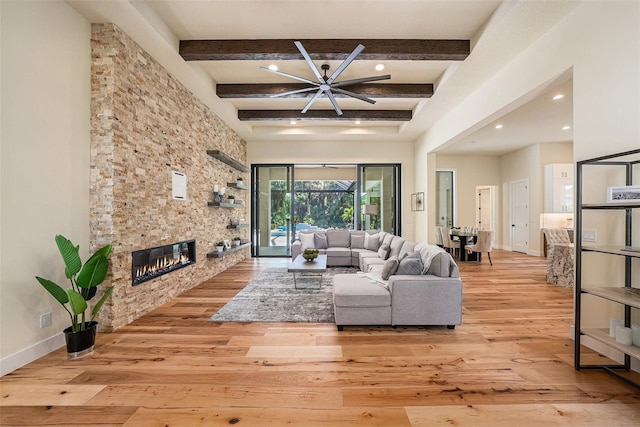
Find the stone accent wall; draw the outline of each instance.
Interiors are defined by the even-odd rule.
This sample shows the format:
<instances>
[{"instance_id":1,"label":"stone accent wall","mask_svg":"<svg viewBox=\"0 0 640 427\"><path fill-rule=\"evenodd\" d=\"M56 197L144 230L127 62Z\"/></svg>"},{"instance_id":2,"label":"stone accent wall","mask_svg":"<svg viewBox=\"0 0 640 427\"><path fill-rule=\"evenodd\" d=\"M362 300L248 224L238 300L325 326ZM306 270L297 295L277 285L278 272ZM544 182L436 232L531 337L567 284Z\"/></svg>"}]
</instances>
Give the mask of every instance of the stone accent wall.
<instances>
[{"instance_id":1,"label":"stone accent wall","mask_svg":"<svg viewBox=\"0 0 640 427\"><path fill-rule=\"evenodd\" d=\"M248 253L248 248L219 259L206 257L207 252L215 251L215 241L249 236L246 228L239 231L226 229L232 218L249 218L245 209L226 209L207 206L212 197L214 183L225 185L241 176L249 183L248 174L240 172L208 155L207 150L217 149L242 163L246 164L246 143L122 31L112 24L93 24L92 29L91 173L91 250L109 243L113 245L110 276L102 287L114 284L114 292L102 311L99 320L102 330L113 330L125 325L245 258ZM167 244L188 239L196 239L197 260L195 264L133 287L131 283L131 251ZM172 170L187 174L187 200L172 200ZM246 201L250 194L238 194L238 190L228 190Z\"/></svg>"}]
</instances>

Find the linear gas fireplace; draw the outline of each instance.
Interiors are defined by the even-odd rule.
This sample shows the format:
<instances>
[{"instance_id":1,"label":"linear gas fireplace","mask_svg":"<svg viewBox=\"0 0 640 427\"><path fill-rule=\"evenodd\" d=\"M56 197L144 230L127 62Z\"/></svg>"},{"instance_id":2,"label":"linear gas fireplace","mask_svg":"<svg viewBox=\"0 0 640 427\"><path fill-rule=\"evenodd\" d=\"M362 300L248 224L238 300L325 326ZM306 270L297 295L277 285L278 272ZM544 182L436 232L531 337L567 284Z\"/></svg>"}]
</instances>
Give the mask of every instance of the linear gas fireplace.
<instances>
[{"instance_id":1,"label":"linear gas fireplace","mask_svg":"<svg viewBox=\"0 0 640 427\"><path fill-rule=\"evenodd\" d=\"M196 246L195 239L158 247L150 248L132 252L132 285L134 286L154 278L195 263L196 261Z\"/></svg>"}]
</instances>

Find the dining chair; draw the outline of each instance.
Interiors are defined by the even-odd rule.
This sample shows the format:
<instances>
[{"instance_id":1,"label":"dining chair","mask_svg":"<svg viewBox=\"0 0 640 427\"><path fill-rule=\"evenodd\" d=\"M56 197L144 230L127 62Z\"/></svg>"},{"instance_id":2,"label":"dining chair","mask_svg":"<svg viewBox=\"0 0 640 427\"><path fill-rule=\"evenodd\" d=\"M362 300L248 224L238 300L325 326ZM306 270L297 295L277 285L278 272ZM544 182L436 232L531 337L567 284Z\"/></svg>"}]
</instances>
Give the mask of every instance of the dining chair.
<instances>
[{"instance_id":1,"label":"dining chair","mask_svg":"<svg viewBox=\"0 0 640 427\"><path fill-rule=\"evenodd\" d=\"M444 227L440 226L435 226L436 230L435 234L436 240L436 245L440 247L443 247L443 243L442 234Z\"/></svg>"},{"instance_id":2,"label":"dining chair","mask_svg":"<svg viewBox=\"0 0 640 427\"><path fill-rule=\"evenodd\" d=\"M477 240L475 244L465 245L465 250L472 252L476 252L480 253L485 252L487 253L491 266L492 262L490 254L494 243L495 235L495 231L478 230L477 235Z\"/></svg>"},{"instance_id":3,"label":"dining chair","mask_svg":"<svg viewBox=\"0 0 640 427\"><path fill-rule=\"evenodd\" d=\"M451 233L450 229L441 226L441 234L443 243L443 247L449 252L453 252L455 257L456 250L460 250L460 240L452 240L450 233Z\"/></svg>"}]
</instances>

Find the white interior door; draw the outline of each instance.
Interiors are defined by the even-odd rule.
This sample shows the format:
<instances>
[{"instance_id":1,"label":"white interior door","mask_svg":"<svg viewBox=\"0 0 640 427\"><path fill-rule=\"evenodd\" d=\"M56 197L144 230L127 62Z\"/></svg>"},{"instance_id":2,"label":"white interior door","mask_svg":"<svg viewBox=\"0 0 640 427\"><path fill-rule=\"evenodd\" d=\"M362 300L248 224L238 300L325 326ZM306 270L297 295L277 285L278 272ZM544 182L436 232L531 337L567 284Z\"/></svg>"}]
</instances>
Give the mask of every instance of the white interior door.
<instances>
[{"instance_id":1,"label":"white interior door","mask_svg":"<svg viewBox=\"0 0 640 427\"><path fill-rule=\"evenodd\" d=\"M494 214L493 215L492 191L491 187L487 186L476 186L477 198L476 202L477 210L477 226L479 230L496 230L495 225L493 220Z\"/></svg>"},{"instance_id":2,"label":"white interior door","mask_svg":"<svg viewBox=\"0 0 640 427\"><path fill-rule=\"evenodd\" d=\"M512 251L527 253L529 248L529 230L528 226L529 218L529 198L528 179L511 183L511 235Z\"/></svg>"}]
</instances>

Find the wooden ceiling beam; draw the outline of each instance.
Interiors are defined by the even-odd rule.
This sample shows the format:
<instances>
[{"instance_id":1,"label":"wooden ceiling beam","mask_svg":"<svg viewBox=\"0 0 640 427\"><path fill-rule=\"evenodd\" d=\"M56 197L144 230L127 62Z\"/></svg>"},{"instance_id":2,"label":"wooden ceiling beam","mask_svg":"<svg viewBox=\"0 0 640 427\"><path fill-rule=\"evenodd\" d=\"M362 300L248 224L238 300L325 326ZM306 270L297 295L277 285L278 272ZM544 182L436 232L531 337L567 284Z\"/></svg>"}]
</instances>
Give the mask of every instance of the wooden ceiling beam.
<instances>
[{"instance_id":1,"label":"wooden ceiling beam","mask_svg":"<svg viewBox=\"0 0 640 427\"><path fill-rule=\"evenodd\" d=\"M369 84L365 83L351 86L344 86L344 89L372 98L430 98L433 94L433 84L385 84L381 83ZM310 85L302 83L291 83L289 84L218 84L216 88L217 97L224 98L247 99L252 98L268 98L285 93L310 87ZM303 98L312 97L316 91L292 94L281 98ZM333 96L347 98L348 96L336 92Z\"/></svg>"},{"instance_id":2,"label":"wooden ceiling beam","mask_svg":"<svg viewBox=\"0 0 640 427\"><path fill-rule=\"evenodd\" d=\"M343 115L337 115L335 110L309 110L304 114L299 110L238 110L238 116L239 120L244 121L275 121L273 120L288 121L292 120L301 121L352 121L356 120L367 121L410 121L412 117L412 110L343 110Z\"/></svg>"},{"instance_id":3,"label":"wooden ceiling beam","mask_svg":"<svg viewBox=\"0 0 640 427\"><path fill-rule=\"evenodd\" d=\"M357 60L422 60L463 61L470 53L470 40L390 39L300 39L303 45L313 60L344 60L355 48L359 44L363 44L366 48L358 55ZM294 44L294 39L278 39L248 40L180 40L179 54L187 61L264 60L300 60L304 59Z\"/></svg>"}]
</instances>

